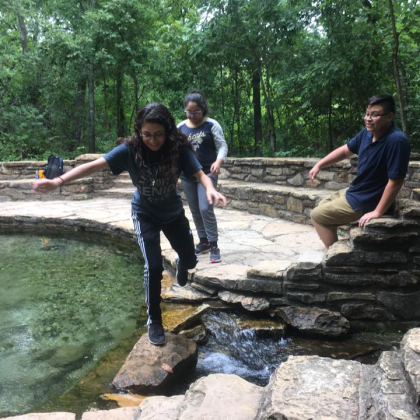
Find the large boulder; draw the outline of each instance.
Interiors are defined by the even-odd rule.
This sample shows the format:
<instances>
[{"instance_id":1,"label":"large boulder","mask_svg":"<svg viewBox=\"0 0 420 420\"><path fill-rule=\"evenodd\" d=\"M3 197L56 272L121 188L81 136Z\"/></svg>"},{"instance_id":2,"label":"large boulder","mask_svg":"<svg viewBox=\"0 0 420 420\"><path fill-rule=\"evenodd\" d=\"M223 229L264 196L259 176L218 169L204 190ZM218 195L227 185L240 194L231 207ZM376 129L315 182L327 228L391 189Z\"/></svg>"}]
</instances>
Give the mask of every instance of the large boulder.
<instances>
[{"instance_id":1,"label":"large boulder","mask_svg":"<svg viewBox=\"0 0 420 420\"><path fill-rule=\"evenodd\" d=\"M394 351L388 351L382 353L376 365L372 366L367 365L363 365L362 370L360 388L360 405L359 420L377 419L398 420L406 419L409 420L419 418L419 411L413 403L413 393L406 379L400 355Z\"/></svg>"},{"instance_id":2,"label":"large boulder","mask_svg":"<svg viewBox=\"0 0 420 420\"><path fill-rule=\"evenodd\" d=\"M401 343L401 356L404 363L405 369L412 388L414 393L414 399L417 405L420 405L420 328L414 328L407 333L404 337Z\"/></svg>"},{"instance_id":3,"label":"large boulder","mask_svg":"<svg viewBox=\"0 0 420 420\"><path fill-rule=\"evenodd\" d=\"M149 343L147 334L144 334L137 343L127 358L124 364L114 379L113 384L116 388L141 393L152 393L165 388L170 384L174 382L189 369L195 367L197 360L197 347L195 343L187 338L182 336L178 336L171 333L166 333L167 343L163 346L155 346Z\"/></svg>"},{"instance_id":4,"label":"large boulder","mask_svg":"<svg viewBox=\"0 0 420 420\"><path fill-rule=\"evenodd\" d=\"M165 419L166 420L195 420L199 419L218 420L224 419L245 420L256 420L264 391L265 389L248 382L235 375L217 374L213 374L206 377L201 378L191 385L185 396L177 396L169 398L161 397L152 397L145 400L140 407L141 414L139 420Z\"/></svg>"},{"instance_id":5,"label":"large boulder","mask_svg":"<svg viewBox=\"0 0 420 420\"><path fill-rule=\"evenodd\" d=\"M335 360L313 356L290 356L288 361L282 364L271 376L269 384L266 388L259 419L298 420L321 419L341 420L358 419L359 395L358 389L362 364L353 361Z\"/></svg>"}]
</instances>

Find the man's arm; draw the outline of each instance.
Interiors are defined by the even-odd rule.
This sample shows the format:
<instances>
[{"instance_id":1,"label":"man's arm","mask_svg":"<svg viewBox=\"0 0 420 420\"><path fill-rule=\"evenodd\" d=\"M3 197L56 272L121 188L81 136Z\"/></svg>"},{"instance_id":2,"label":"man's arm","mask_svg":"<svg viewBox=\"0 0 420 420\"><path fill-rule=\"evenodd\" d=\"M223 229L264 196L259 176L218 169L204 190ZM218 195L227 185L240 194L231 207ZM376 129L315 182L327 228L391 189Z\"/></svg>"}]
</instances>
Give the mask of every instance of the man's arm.
<instances>
[{"instance_id":1,"label":"man's arm","mask_svg":"<svg viewBox=\"0 0 420 420\"><path fill-rule=\"evenodd\" d=\"M385 213L395 200L404 183L404 178L390 178L387 184L380 200L375 210L371 212L365 214L360 218L359 222L359 226L363 226L373 218L378 218L384 215Z\"/></svg>"},{"instance_id":2,"label":"man's arm","mask_svg":"<svg viewBox=\"0 0 420 420\"><path fill-rule=\"evenodd\" d=\"M349 158L354 155L349 149L347 144L336 149L330 153L325 157L318 162L314 166L309 173L311 180L314 180L320 169L325 167L330 166L347 158Z\"/></svg>"}]
</instances>

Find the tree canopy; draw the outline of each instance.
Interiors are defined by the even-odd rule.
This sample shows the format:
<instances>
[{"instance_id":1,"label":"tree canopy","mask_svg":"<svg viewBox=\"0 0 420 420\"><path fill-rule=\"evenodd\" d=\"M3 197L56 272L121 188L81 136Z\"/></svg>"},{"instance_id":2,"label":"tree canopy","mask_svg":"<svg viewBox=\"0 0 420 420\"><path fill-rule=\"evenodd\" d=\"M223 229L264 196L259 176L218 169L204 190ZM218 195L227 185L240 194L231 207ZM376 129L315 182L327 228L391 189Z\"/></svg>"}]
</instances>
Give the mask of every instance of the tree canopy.
<instances>
[{"instance_id":1,"label":"tree canopy","mask_svg":"<svg viewBox=\"0 0 420 420\"><path fill-rule=\"evenodd\" d=\"M185 118L182 100L191 89L202 90L211 106L211 116L219 121L224 129L231 156L319 156L343 144L364 126L362 117L368 96L378 93L394 94L398 107L396 124L406 132L414 150L420 151L420 1L364 0L42 0L0 0L0 160L43 159L52 153L68 158L87 152L105 152L113 147L116 139L132 132L135 115L143 104L153 101L164 102L179 121Z\"/></svg>"}]
</instances>

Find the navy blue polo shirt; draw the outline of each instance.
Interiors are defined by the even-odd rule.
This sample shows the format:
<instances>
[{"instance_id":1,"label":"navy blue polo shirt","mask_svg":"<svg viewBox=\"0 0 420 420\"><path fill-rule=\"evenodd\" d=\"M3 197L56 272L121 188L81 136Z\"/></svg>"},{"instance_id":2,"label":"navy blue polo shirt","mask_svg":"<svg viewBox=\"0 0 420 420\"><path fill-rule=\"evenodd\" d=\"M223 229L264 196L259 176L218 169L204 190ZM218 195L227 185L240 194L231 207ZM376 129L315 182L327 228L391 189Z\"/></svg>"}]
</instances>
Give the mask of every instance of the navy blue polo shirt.
<instances>
[{"instance_id":1,"label":"navy blue polo shirt","mask_svg":"<svg viewBox=\"0 0 420 420\"><path fill-rule=\"evenodd\" d=\"M373 211L377 206L383 194L385 188L390 178L405 178L408 168L410 152L411 149L405 134L392 123L390 129L379 139L375 142L372 142L373 134L365 129L360 132L346 144L352 153L358 154L357 174L346 193L346 197L351 207L356 211L360 211L364 214Z\"/></svg>"}]
</instances>

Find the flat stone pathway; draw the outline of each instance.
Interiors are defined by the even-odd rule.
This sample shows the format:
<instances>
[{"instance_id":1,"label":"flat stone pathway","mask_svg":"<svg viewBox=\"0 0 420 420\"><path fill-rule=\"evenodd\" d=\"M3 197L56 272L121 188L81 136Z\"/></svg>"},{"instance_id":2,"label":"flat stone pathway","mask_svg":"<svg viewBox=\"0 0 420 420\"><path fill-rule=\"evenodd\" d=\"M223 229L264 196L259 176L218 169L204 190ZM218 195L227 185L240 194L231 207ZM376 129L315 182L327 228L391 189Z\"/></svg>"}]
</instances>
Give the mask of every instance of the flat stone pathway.
<instances>
[{"instance_id":1,"label":"flat stone pathway","mask_svg":"<svg viewBox=\"0 0 420 420\"><path fill-rule=\"evenodd\" d=\"M312 226L295 223L286 220L251 214L234 210L229 210L217 208L216 212L219 229L219 246L222 256L222 262L218 264L209 264L209 254L202 255L196 270L197 275L201 270L223 272L224 276L243 277L250 268L269 267L273 270L277 265L279 270L284 270L292 263L302 261L321 262L323 255L323 247ZM101 197L82 201L12 201L0 202L0 218L14 217L57 218L74 220L81 219L86 221L107 224L120 228L133 234L133 227L131 219L130 200L126 199L108 198ZM162 234L162 248L164 257L172 264L176 255ZM186 214L194 231L194 225L188 207L185 207ZM198 236L194 233L196 241Z\"/></svg>"}]
</instances>

